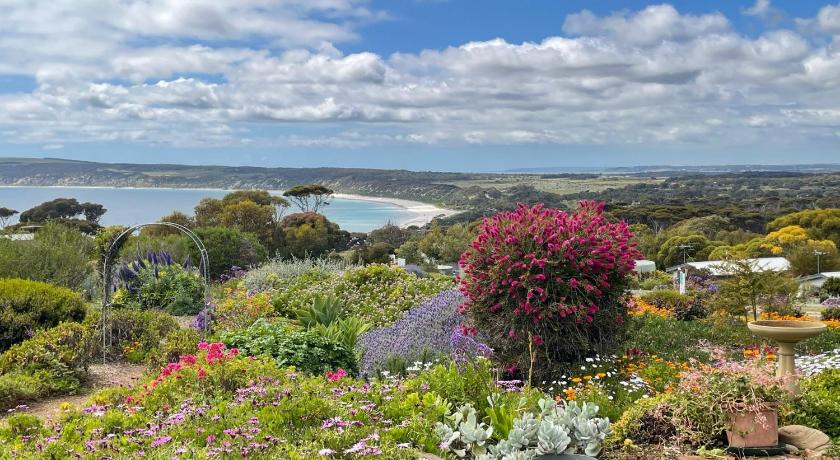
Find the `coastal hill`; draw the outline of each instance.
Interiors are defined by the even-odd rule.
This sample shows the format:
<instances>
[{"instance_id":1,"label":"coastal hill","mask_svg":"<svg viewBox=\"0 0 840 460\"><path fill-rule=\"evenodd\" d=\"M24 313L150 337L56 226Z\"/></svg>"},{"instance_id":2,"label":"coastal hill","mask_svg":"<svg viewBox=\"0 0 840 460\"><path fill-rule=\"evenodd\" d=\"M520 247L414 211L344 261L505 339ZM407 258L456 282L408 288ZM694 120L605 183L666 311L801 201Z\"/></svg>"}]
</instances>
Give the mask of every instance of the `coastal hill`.
<instances>
[{"instance_id":1,"label":"coastal hill","mask_svg":"<svg viewBox=\"0 0 840 460\"><path fill-rule=\"evenodd\" d=\"M56 159L0 158L0 185L35 186L90 186L255 189L281 190L301 183L320 183L342 193L420 201L463 211L445 221L466 221L513 207L518 203L544 203L550 207L570 208L580 199L604 200L612 214L633 223L644 223L657 228L677 220L713 214L721 215L754 231L761 231L769 219L786 212L824 207L840 207L840 173L835 165L797 165L752 171L743 166L703 166L702 170L680 167L655 167L623 168L619 171L545 173L472 173L342 168L285 168L102 163Z\"/></svg>"}]
</instances>

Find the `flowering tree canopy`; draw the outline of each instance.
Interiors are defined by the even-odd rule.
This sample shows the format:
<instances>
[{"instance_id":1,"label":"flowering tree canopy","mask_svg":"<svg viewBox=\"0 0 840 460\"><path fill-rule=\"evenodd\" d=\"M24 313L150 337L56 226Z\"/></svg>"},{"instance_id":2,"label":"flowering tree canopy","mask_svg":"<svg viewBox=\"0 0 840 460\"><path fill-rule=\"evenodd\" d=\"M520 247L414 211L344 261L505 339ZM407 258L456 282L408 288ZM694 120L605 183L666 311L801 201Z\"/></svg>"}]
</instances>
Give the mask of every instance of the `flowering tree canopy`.
<instances>
[{"instance_id":1,"label":"flowering tree canopy","mask_svg":"<svg viewBox=\"0 0 840 460\"><path fill-rule=\"evenodd\" d=\"M528 364L529 348L537 352L537 366L548 369L551 363L572 362L592 352L606 350L620 340L627 309L625 298L627 274L633 269L635 259L640 255L631 242L631 233L625 222L612 222L603 215L603 204L585 201L572 214L538 205L531 207L521 205L514 211L504 212L485 220L479 228L479 234L459 261L465 273L460 280L460 289L468 300L461 308L470 321L487 339L497 356L511 363Z\"/></svg>"}]
</instances>

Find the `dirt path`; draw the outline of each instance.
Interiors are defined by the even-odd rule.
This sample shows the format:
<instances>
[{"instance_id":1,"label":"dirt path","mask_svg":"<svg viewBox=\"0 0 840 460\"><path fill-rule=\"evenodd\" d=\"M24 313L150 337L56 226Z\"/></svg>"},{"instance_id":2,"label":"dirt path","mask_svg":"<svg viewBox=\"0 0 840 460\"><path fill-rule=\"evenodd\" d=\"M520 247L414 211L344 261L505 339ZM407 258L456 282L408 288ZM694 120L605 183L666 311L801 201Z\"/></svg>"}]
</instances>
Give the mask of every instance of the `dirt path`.
<instances>
[{"instance_id":1,"label":"dirt path","mask_svg":"<svg viewBox=\"0 0 840 460\"><path fill-rule=\"evenodd\" d=\"M44 399L31 403L25 412L35 415L44 420L56 420L60 417L62 404L66 402L76 408L80 408L92 393L102 388L117 386L136 386L146 369L145 365L140 364L118 363L100 364L92 364L89 368L88 379L85 386L81 388L79 394L59 396Z\"/></svg>"}]
</instances>

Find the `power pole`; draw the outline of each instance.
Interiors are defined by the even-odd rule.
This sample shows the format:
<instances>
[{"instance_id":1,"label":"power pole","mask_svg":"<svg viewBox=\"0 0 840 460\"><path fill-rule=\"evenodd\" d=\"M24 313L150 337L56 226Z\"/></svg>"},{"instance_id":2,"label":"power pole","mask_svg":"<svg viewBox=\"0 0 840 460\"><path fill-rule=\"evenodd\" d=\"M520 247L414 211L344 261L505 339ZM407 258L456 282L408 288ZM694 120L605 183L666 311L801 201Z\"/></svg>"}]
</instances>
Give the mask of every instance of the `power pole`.
<instances>
[{"instance_id":1,"label":"power pole","mask_svg":"<svg viewBox=\"0 0 840 460\"><path fill-rule=\"evenodd\" d=\"M828 253L817 250L814 250L813 253L816 255L817 259L817 269L816 273L818 274L821 272L820 268L820 257Z\"/></svg>"}]
</instances>

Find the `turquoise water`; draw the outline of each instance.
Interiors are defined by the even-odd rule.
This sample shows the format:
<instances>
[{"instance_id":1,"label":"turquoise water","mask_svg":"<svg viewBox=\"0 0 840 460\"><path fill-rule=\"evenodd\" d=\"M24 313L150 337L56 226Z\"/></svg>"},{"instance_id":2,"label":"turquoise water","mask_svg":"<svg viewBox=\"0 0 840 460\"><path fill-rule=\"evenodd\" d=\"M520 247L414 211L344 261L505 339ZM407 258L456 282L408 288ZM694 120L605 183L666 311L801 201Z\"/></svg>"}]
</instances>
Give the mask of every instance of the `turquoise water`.
<instances>
[{"instance_id":1,"label":"turquoise water","mask_svg":"<svg viewBox=\"0 0 840 460\"><path fill-rule=\"evenodd\" d=\"M73 187L0 187L0 206L15 209L21 212L43 202L58 198L74 198L81 202L92 202L102 204L108 210L99 222L104 225L130 225L157 221L162 216L176 210L192 215L194 206L203 198L220 198L228 192L221 190L149 188L95 188ZM366 232L382 226L389 221L396 224L411 218L413 214L401 207L392 204L359 200L333 198L323 212L330 220L339 224L341 228L349 231ZM295 211L294 205L287 213Z\"/></svg>"}]
</instances>

